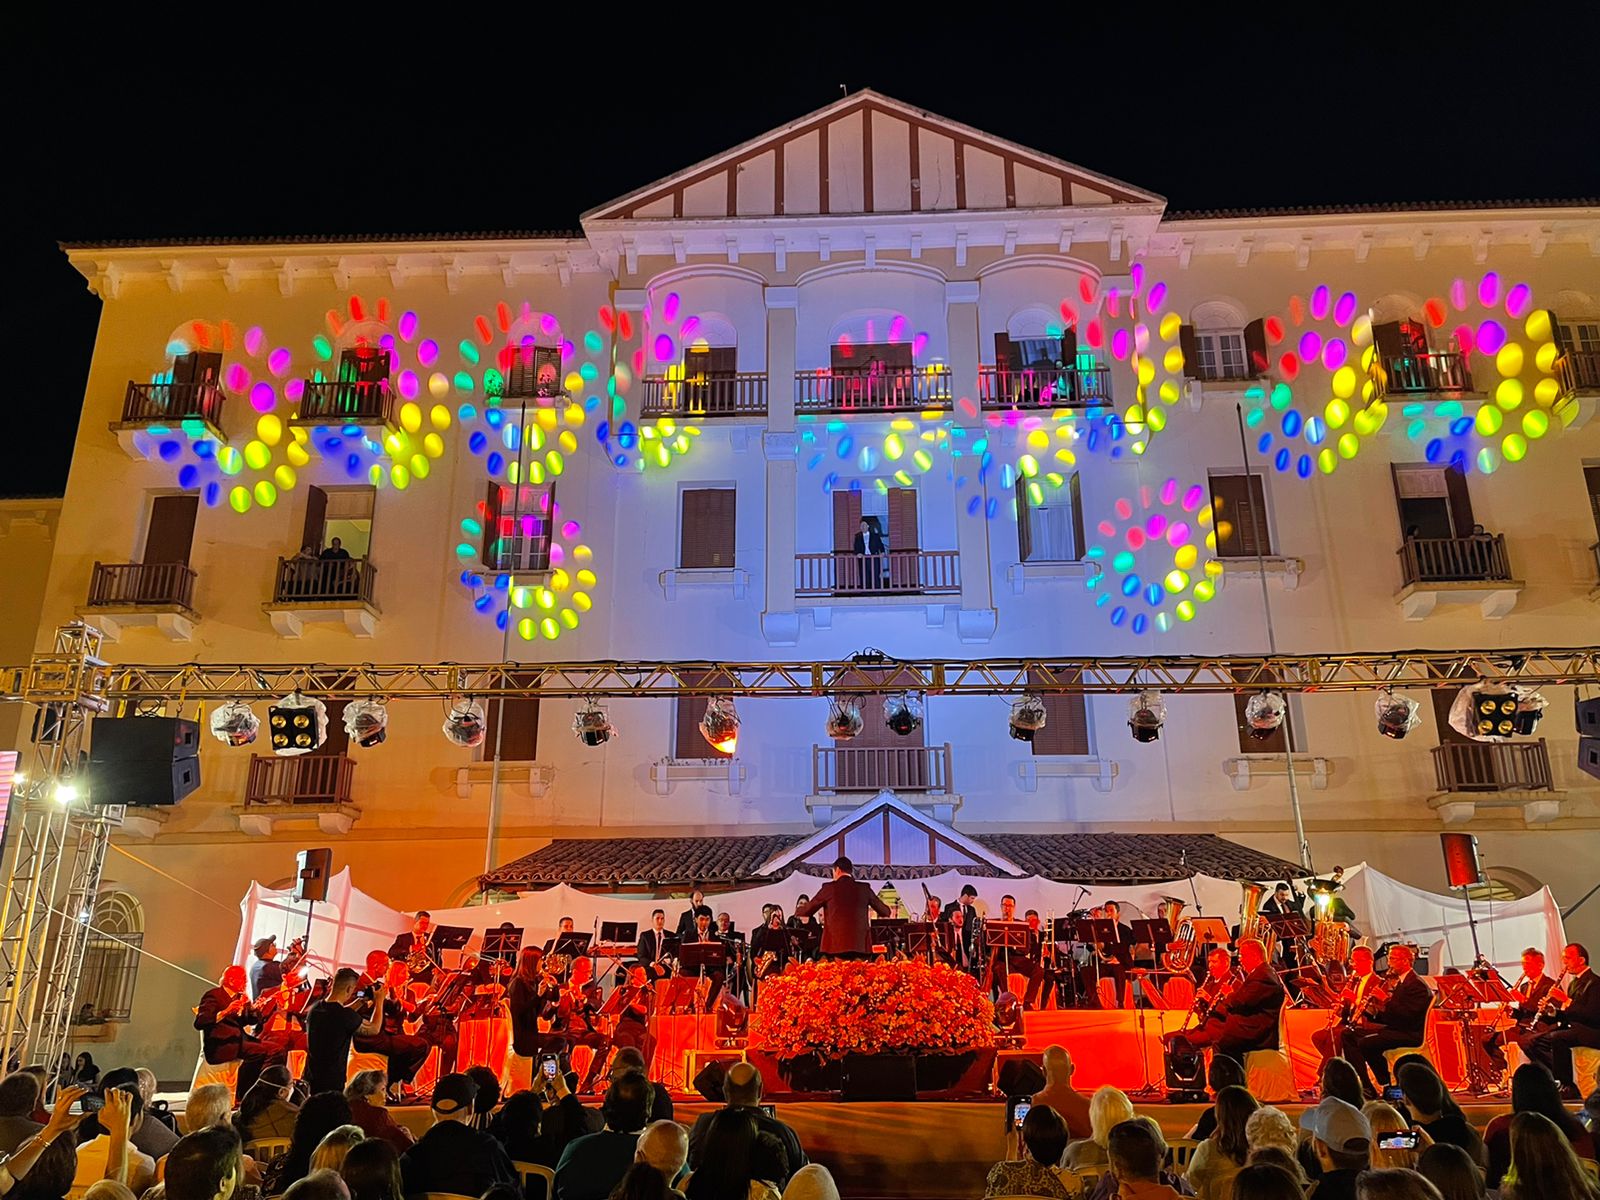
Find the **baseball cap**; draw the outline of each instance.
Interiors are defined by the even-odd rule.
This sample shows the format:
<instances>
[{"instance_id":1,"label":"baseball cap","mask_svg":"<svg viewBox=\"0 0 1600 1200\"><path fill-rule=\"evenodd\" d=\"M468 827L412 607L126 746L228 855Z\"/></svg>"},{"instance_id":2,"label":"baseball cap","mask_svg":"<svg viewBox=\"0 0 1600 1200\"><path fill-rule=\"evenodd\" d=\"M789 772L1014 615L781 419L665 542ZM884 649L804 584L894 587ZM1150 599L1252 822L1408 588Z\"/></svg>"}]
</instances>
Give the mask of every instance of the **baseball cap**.
<instances>
[{"instance_id":1,"label":"baseball cap","mask_svg":"<svg viewBox=\"0 0 1600 1200\"><path fill-rule=\"evenodd\" d=\"M254 951L259 952L264 949L275 944L276 940L276 935L272 935L255 940L253 946Z\"/></svg>"},{"instance_id":2,"label":"baseball cap","mask_svg":"<svg viewBox=\"0 0 1600 1200\"><path fill-rule=\"evenodd\" d=\"M1312 1134L1334 1150L1354 1152L1365 1149L1372 1143L1371 1125L1361 1111L1343 1100L1331 1096L1324 1098L1316 1107L1305 1110L1300 1119L1300 1128Z\"/></svg>"},{"instance_id":3,"label":"baseball cap","mask_svg":"<svg viewBox=\"0 0 1600 1200\"><path fill-rule=\"evenodd\" d=\"M477 1084L468 1076L460 1073L453 1073L439 1079L434 1089L432 1100L432 1107L434 1111L447 1114L454 1113L464 1108L471 1109L478 1092Z\"/></svg>"}]
</instances>

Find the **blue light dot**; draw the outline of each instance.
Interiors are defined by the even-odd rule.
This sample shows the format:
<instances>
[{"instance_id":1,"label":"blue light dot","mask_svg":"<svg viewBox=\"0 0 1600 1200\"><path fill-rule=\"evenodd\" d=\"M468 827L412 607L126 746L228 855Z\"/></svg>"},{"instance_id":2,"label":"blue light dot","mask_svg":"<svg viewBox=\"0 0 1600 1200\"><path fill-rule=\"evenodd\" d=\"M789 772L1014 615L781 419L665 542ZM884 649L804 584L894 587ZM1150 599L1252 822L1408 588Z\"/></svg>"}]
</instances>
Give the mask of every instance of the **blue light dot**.
<instances>
[{"instance_id":1,"label":"blue light dot","mask_svg":"<svg viewBox=\"0 0 1600 1200\"><path fill-rule=\"evenodd\" d=\"M1130 597L1136 595L1142 586L1142 582L1138 576L1130 573L1124 577L1121 586L1122 593L1126 596Z\"/></svg>"},{"instance_id":2,"label":"blue light dot","mask_svg":"<svg viewBox=\"0 0 1600 1200\"><path fill-rule=\"evenodd\" d=\"M1300 478L1307 479L1311 477L1313 465L1309 455L1302 454L1297 461L1296 468L1296 472Z\"/></svg>"},{"instance_id":3,"label":"blue light dot","mask_svg":"<svg viewBox=\"0 0 1600 1200\"><path fill-rule=\"evenodd\" d=\"M1133 619L1131 627L1133 632L1137 635L1141 635L1145 632L1148 625L1148 619L1145 614L1141 613L1136 615Z\"/></svg>"},{"instance_id":4,"label":"blue light dot","mask_svg":"<svg viewBox=\"0 0 1600 1200\"><path fill-rule=\"evenodd\" d=\"M1425 450L1425 458L1430 462L1438 462L1442 458L1444 449L1442 439L1434 438L1427 443Z\"/></svg>"},{"instance_id":5,"label":"blue light dot","mask_svg":"<svg viewBox=\"0 0 1600 1200\"><path fill-rule=\"evenodd\" d=\"M1258 452L1264 454L1269 451L1273 440L1273 435L1269 432L1265 432L1259 437L1257 445Z\"/></svg>"},{"instance_id":6,"label":"blue light dot","mask_svg":"<svg viewBox=\"0 0 1600 1200\"><path fill-rule=\"evenodd\" d=\"M1274 464L1276 469L1281 472L1286 470L1290 464L1291 456L1290 451L1286 448L1280 448L1274 458Z\"/></svg>"},{"instance_id":7,"label":"blue light dot","mask_svg":"<svg viewBox=\"0 0 1600 1200\"><path fill-rule=\"evenodd\" d=\"M1110 615L1110 621L1115 626L1119 626L1123 623L1127 616L1127 609L1123 606L1119 606L1114 608Z\"/></svg>"},{"instance_id":8,"label":"blue light dot","mask_svg":"<svg viewBox=\"0 0 1600 1200\"><path fill-rule=\"evenodd\" d=\"M189 464L182 467L178 473L178 485L185 490L196 487L199 482L199 469L195 465Z\"/></svg>"},{"instance_id":9,"label":"blue light dot","mask_svg":"<svg viewBox=\"0 0 1600 1200\"><path fill-rule=\"evenodd\" d=\"M1163 600L1163 590L1161 584L1157 582L1153 582L1145 586L1144 597L1147 604L1152 607L1160 607Z\"/></svg>"},{"instance_id":10,"label":"blue light dot","mask_svg":"<svg viewBox=\"0 0 1600 1200\"><path fill-rule=\"evenodd\" d=\"M1303 419L1298 410L1291 409L1284 413L1281 423L1282 431L1285 437L1293 437L1298 435L1303 425Z\"/></svg>"}]
</instances>

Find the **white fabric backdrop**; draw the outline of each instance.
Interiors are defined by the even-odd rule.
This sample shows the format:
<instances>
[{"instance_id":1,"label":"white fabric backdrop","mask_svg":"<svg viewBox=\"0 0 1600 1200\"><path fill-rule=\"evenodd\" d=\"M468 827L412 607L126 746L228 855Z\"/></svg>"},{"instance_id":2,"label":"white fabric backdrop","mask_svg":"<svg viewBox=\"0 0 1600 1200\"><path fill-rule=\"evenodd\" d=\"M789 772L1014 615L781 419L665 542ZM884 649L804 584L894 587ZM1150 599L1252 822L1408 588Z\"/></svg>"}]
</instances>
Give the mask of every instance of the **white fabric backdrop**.
<instances>
[{"instance_id":1,"label":"white fabric backdrop","mask_svg":"<svg viewBox=\"0 0 1600 1200\"><path fill-rule=\"evenodd\" d=\"M964 876L952 871L925 881L930 891L948 904L967 881L973 884L994 916L1002 894L1017 896L1019 914L1031 907L1048 917L1113 899L1124 902L1124 919L1153 914L1163 895L1183 899L1185 917L1201 913L1237 923L1241 890L1235 881L1203 876L1160 884L1087 889L1034 877L1014 880ZM1372 944L1400 938L1432 951L1430 965L1435 974L1450 966L1467 967L1472 962L1472 939L1462 898L1429 893L1401 883L1362 864L1347 870L1343 897L1356 914L1356 923ZM525 944L540 944L553 935L561 916L573 916L578 932L593 932L601 921L634 921L646 929L652 908L664 908L671 929L688 901L597 896L559 885L500 904L431 910L436 924L472 927L471 949L480 946L483 929L508 921L523 928ZM387 949L397 934L409 928L411 916L381 904L354 887L347 867L330 879L329 901L314 906L311 941L312 962L325 969L344 964L359 966L370 949ZM1474 906L1483 952L1503 971L1516 975L1521 950L1530 944L1544 949L1548 962L1558 962L1564 938L1558 905L1547 888L1516 902ZM254 939L276 933L280 947L306 931L307 905L292 899L292 891L273 891L252 882L241 901L241 927L234 962L248 962ZM799 894L815 894L823 879L797 873L779 882L710 897L714 911L728 911L738 929L752 930L765 903L775 903L791 914ZM923 908L919 881L898 881L902 901L914 914Z\"/></svg>"}]
</instances>

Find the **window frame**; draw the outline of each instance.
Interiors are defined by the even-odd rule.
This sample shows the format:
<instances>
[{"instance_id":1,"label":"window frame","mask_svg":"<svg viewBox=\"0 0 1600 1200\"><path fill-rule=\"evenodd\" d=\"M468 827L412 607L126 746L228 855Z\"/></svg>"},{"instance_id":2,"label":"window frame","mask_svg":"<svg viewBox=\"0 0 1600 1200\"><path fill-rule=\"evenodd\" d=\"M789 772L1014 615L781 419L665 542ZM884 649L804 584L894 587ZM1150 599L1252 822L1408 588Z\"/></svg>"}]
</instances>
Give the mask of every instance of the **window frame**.
<instances>
[{"instance_id":1,"label":"window frame","mask_svg":"<svg viewBox=\"0 0 1600 1200\"><path fill-rule=\"evenodd\" d=\"M1244 327L1218 327L1205 329L1195 328L1194 335L1197 360L1195 366L1194 378L1207 382L1236 382L1252 378ZM1230 339L1236 344L1237 366L1232 369L1225 365L1224 339Z\"/></svg>"}]
</instances>

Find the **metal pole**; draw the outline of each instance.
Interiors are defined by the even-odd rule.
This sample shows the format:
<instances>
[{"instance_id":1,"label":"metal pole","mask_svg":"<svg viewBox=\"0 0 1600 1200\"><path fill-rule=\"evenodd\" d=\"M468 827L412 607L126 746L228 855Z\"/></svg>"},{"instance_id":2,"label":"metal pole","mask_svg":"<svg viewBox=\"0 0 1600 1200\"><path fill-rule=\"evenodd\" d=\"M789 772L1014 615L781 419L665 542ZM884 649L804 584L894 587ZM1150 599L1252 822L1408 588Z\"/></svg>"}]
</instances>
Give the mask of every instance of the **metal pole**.
<instances>
[{"instance_id":1,"label":"metal pole","mask_svg":"<svg viewBox=\"0 0 1600 1200\"><path fill-rule=\"evenodd\" d=\"M489 807L484 872L489 874L497 865L497 837L500 809L501 748L503 743L505 699L503 695L496 699L496 732L491 770ZM512 486L513 496L512 520L514 531L520 516L520 499L526 480L525 453L527 437L527 403L524 397L519 407L516 475ZM502 662L510 662L511 610L511 598L515 588L515 560L508 578L501 656Z\"/></svg>"},{"instance_id":2,"label":"metal pole","mask_svg":"<svg viewBox=\"0 0 1600 1200\"><path fill-rule=\"evenodd\" d=\"M1236 403L1236 414L1241 450L1241 459L1246 477L1246 496L1249 503L1267 634L1269 653L1275 656L1277 652L1265 566L1259 506L1252 501L1251 484L1254 476L1249 459L1241 404ZM1303 820L1293 759L1293 746L1289 735L1293 726L1285 735L1285 757L1290 801L1301 864L1309 872L1311 868L1311 857ZM1287 696L1285 699L1287 720Z\"/></svg>"}]
</instances>

